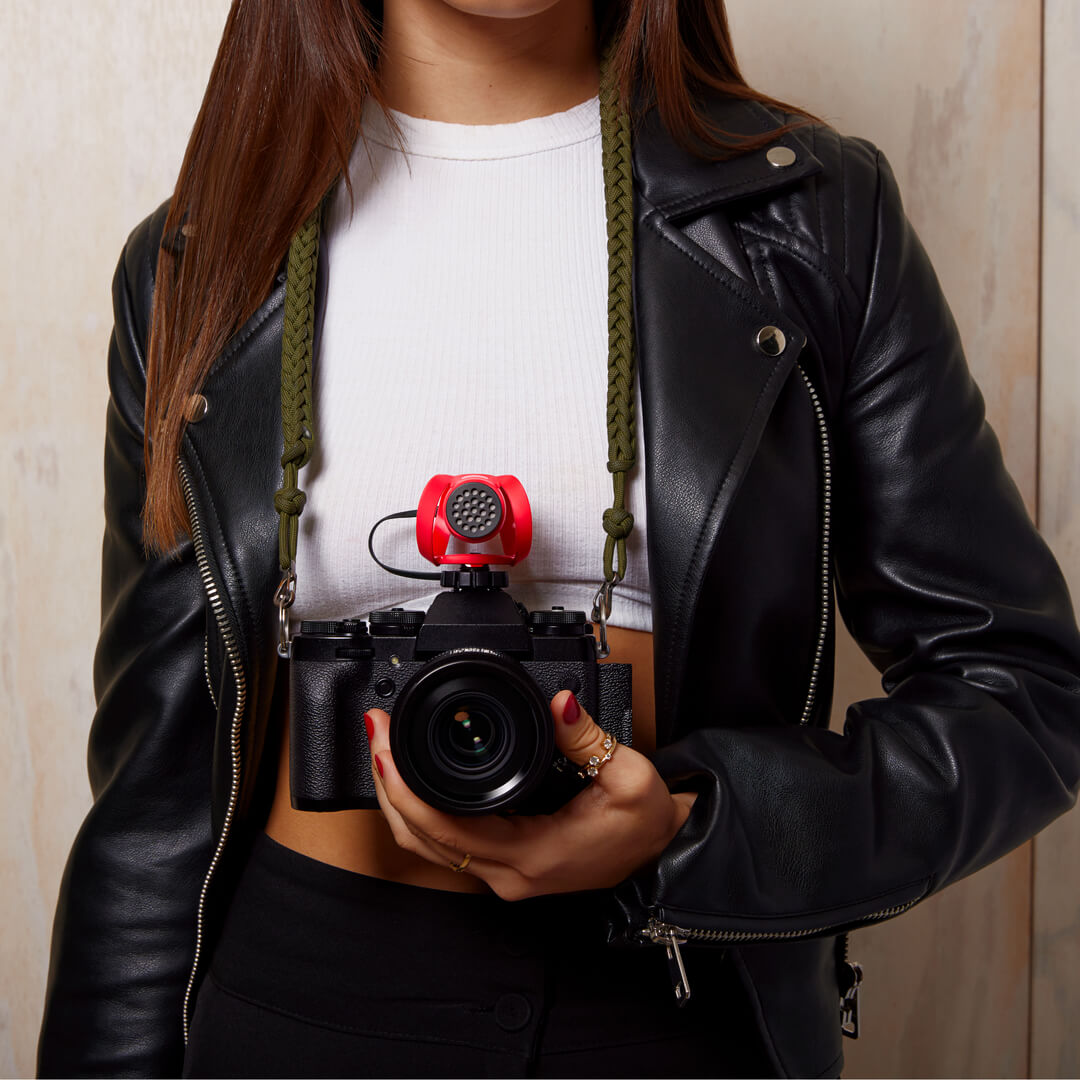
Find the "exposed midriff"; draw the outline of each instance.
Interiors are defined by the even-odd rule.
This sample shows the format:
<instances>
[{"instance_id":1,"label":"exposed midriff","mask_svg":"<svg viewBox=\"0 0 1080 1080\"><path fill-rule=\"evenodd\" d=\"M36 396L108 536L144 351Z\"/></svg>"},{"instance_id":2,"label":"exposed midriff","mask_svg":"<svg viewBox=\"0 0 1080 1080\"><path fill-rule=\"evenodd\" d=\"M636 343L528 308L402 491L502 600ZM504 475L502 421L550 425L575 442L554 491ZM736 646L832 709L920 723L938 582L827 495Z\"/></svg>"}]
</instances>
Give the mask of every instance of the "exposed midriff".
<instances>
[{"instance_id":1,"label":"exposed midriff","mask_svg":"<svg viewBox=\"0 0 1080 1080\"><path fill-rule=\"evenodd\" d=\"M467 892L488 892L486 883L467 873L457 873L448 866L437 866L397 845L381 809L364 809L329 812L300 811L293 808L290 802L288 725L286 717L279 750L279 764L274 798L265 829L275 841L317 860L366 875L431 888ZM640 751L650 755L655 745L652 634L613 626L608 631L611 653L606 662L630 663L632 667L633 744Z\"/></svg>"}]
</instances>

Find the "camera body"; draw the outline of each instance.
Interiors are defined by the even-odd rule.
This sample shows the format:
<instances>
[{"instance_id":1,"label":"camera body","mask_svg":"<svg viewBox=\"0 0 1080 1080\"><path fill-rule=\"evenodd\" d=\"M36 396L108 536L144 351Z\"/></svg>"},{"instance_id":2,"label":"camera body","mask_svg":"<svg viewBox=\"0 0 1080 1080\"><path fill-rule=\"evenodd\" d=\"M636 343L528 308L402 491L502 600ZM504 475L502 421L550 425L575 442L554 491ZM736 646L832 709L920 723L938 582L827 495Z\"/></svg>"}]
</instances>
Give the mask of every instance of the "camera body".
<instances>
[{"instance_id":1,"label":"camera body","mask_svg":"<svg viewBox=\"0 0 1080 1080\"><path fill-rule=\"evenodd\" d=\"M598 663L592 629L583 612L556 608L529 612L506 592L507 574L485 565L442 570L441 582L448 590L435 599L427 612L397 608L371 612L368 617L304 623L293 638L289 693L291 798L296 809L326 811L377 806L363 715L373 707L391 713L391 754L406 784L424 801L451 814L551 813L590 783L556 750L549 701L561 689L571 689L598 724L626 745L632 738L631 669L628 664Z\"/></svg>"}]
</instances>

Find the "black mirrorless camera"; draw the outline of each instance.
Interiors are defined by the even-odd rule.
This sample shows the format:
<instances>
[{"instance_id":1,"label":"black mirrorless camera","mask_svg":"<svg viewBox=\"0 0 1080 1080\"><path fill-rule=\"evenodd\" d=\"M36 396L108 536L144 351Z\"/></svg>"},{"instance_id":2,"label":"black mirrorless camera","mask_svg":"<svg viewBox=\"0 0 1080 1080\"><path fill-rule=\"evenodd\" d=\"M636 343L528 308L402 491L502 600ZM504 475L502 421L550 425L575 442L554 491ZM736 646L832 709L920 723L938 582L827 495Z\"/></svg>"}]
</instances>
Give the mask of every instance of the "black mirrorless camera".
<instances>
[{"instance_id":1,"label":"black mirrorless camera","mask_svg":"<svg viewBox=\"0 0 1080 1080\"><path fill-rule=\"evenodd\" d=\"M497 565L512 565L527 554L531 541L531 516L524 490L513 476L435 476L425 488L416 512L418 548L443 570L430 576L446 588L425 611L394 608L355 618L303 623L292 641L290 684L290 761L292 805L300 810L328 811L377 806L363 715L373 707L389 711L391 752L402 778L419 798L445 812L462 815L502 812L551 813L589 784L556 749L549 702L558 691L570 688L597 723L624 744L631 743L631 665L597 662L595 641L585 612L554 608L529 612L505 591L509 575ZM453 537L467 545L501 540L502 550L447 552Z\"/></svg>"}]
</instances>

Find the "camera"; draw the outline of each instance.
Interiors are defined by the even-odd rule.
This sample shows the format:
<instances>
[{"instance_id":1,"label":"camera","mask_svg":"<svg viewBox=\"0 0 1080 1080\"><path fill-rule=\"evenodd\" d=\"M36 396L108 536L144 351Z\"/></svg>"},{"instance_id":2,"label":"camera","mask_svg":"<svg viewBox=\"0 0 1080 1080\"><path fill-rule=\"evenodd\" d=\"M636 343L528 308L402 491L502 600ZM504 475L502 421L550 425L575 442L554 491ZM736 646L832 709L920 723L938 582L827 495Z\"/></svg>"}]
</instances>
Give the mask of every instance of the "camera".
<instances>
[{"instance_id":1,"label":"camera","mask_svg":"<svg viewBox=\"0 0 1080 1080\"><path fill-rule=\"evenodd\" d=\"M631 665L597 662L595 640L585 612L553 608L529 611L510 596L506 569L526 555L531 542L531 515L523 488L513 476L465 475L432 477L416 510L389 517L416 516L418 550L443 569L434 574L386 570L437 579L444 589L426 611L392 608L353 618L303 622L292 640L289 690L291 800L296 809L328 811L377 806L363 714L375 706L390 713L390 750L404 783L423 801L450 814L552 813L589 784L556 749L549 701L560 689L571 689L598 724L626 745L632 741ZM465 545L488 544L488 550L448 551L452 538Z\"/></svg>"}]
</instances>

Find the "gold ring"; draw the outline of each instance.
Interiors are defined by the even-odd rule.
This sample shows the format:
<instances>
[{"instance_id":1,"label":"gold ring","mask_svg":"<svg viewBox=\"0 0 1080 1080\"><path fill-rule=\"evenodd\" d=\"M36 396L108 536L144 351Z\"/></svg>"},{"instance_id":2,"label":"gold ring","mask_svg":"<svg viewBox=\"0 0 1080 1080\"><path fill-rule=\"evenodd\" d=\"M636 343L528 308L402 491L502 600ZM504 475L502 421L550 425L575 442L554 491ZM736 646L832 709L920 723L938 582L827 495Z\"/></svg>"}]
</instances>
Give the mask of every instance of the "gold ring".
<instances>
[{"instance_id":1,"label":"gold ring","mask_svg":"<svg viewBox=\"0 0 1080 1080\"><path fill-rule=\"evenodd\" d=\"M451 869L456 872L464 872L468 866L472 858L471 854L467 853L459 864L452 861L449 864Z\"/></svg>"},{"instance_id":2,"label":"gold ring","mask_svg":"<svg viewBox=\"0 0 1080 1080\"><path fill-rule=\"evenodd\" d=\"M617 740L611 734L606 734L602 746L605 752L602 756L593 754L585 764L578 769L578 776L584 779L591 779L596 777L601 767L610 760L619 744Z\"/></svg>"}]
</instances>

